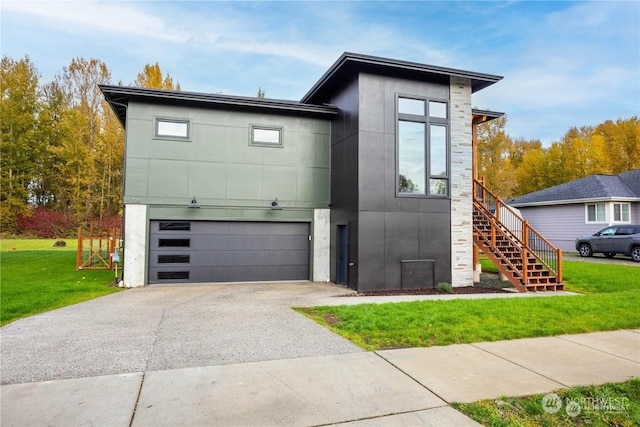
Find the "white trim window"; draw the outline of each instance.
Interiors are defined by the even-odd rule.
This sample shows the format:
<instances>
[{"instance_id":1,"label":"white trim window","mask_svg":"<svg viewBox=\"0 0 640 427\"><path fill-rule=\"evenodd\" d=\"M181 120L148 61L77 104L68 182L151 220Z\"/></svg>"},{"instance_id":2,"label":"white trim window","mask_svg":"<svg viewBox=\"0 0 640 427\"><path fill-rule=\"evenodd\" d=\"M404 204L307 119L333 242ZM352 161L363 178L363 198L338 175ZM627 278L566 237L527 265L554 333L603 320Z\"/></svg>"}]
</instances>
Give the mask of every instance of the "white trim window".
<instances>
[{"instance_id":1,"label":"white trim window","mask_svg":"<svg viewBox=\"0 0 640 427\"><path fill-rule=\"evenodd\" d=\"M279 147L283 147L283 127L251 125L250 138L250 145L256 146Z\"/></svg>"},{"instance_id":2,"label":"white trim window","mask_svg":"<svg viewBox=\"0 0 640 427\"><path fill-rule=\"evenodd\" d=\"M593 204L586 204L586 223L606 223L607 221L606 209L607 205L604 203L597 203Z\"/></svg>"},{"instance_id":3,"label":"white trim window","mask_svg":"<svg viewBox=\"0 0 640 427\"><path fill-rule=\"evenodd\" d=\"M155 118L155 138L164 139L168 139L189 140L190 134L190 120L181 119Z\"/></svg>"},{"instance_id":4,"label":"white trim window","mask_svg":"<svg viewBox=\"0 0 640 427\"><path fill-rule=\"evenodd\" d=\"M626 223L630 222L630 203L613 203L613 222L619 222Z\"/></svg>"}]
</instances>

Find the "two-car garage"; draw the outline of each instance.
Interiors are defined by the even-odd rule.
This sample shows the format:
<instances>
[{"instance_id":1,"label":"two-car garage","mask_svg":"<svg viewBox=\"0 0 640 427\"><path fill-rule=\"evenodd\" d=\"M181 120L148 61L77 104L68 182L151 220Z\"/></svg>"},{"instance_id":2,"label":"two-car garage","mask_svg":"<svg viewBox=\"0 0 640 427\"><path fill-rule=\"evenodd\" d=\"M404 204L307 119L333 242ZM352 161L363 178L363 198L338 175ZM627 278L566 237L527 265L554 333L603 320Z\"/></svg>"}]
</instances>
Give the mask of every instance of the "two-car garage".
<instances>
[{"instance_id":1,"label":"two-car garage","mask_svg":"<svg viewBox=\"0 0 640 427\"><path fill-rule=\"evenodd\" d=\"M148 283L192 283L309 280L309 262L310 224L294 222L247 222L156 220L150 222L150 233Z\"/></svg>"}]
</instances>

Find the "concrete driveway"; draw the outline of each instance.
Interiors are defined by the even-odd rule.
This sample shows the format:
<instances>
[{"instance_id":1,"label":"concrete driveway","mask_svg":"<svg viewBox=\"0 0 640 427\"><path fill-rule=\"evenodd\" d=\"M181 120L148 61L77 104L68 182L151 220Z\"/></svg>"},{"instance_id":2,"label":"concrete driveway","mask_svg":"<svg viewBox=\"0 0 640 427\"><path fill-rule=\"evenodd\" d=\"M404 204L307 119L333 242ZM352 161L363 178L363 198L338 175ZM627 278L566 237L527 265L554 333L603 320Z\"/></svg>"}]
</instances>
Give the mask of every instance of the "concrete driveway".
<instances>
[{"instance_id":1,"label":"concrete driveway","mask_svg":"<svg viewBox=\"0 0 640 427\"><path fill-rule=\"evenodd\" d=\"M350 301L373 302L367 298L334 298L350 292L343 287L314 283L277 283L269 284L229 284L194 286L154 286L129 290L15 322L0 329L1 359L0 426L101 426L110 427L294 425L299 426L475 426L479 424L448 406L452 401L465 402L508 395L524 395L547 392L569 386L621 381L640 375L640 330L625 330L577 335L422 348L366 352L293 311L290 306L309 306ZM408 296L377 298L378 302L405 301ZM439 299L443 296L425 296L419 299ZM512 299L523 294L509 294Z\"/></svg>"},{"instance_id":2,"label":"concrete driveway","mask_svg":"<svg viewBox=\"0 0 640 427\"><path fill-rule=\"evenodd\" d=\"M133 289L16 321L2 328L0 377L3 384L9 384L181 368L185 368L358 352L363 350L295 312L289 307L311 305L320 300L349 293L349 289L329 284L307 283L253 283L212 285L154 286Z\"/></svg>"}]
</instances>

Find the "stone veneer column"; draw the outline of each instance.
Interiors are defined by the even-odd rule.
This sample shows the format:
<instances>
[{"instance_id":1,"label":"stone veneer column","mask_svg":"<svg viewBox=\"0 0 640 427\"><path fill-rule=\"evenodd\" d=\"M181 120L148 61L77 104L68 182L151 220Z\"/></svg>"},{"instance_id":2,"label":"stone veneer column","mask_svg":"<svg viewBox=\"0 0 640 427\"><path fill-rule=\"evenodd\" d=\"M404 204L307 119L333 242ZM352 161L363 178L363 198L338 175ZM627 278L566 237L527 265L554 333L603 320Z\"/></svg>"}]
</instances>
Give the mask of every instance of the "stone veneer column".
<instances>
[{"instance_id":1,"label":"stone veneer column","mask_svg":"<svg viewBox=\"0 0 640 427\"><path fill-rule=\"evenodd\" d=\"M147 246L147 232L148 228L147 213L147 205L137 204L125 204L125 211L124 248L123 282L125 287L137 287L145 285L146 262Z\"/></svg>"},{"instance_id":2,"label":"stone veneer column","mask_svg":"<svg viewBox=\"0 0 640 427\"><path fill-rule=\"evenodd\" d=\"M471 82L468 78L451 77L450 84L450 100L451 104L450 113L450 137L451 173L450 180L451 202L451 252L452 286L468 286L473 284L473 249L472 230L473 189L472 182L473 178L472 163L472 119L471 96Z\"/></svg>"}]
</instances>

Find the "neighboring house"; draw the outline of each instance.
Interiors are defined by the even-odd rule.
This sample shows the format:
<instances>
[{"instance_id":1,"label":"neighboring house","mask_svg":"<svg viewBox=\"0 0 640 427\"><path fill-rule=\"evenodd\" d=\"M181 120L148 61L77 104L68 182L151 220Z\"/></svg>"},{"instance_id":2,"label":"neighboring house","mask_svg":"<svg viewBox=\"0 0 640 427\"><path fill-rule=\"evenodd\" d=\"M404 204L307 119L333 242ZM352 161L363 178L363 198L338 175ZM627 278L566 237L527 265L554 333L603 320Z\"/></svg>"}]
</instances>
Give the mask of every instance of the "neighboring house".
<instances>
[{"instance_id":1,"label":"neighboring house","mask_svg":"<svg viewBox=\"0 0 640 427\"><path fill-rule=\"evenodd\" d=\"M101 86L102 92L126 129L124 207L124 286L140 286L150 283L305 280L332 281L360 290L434 287L439 281L461 286L473 284L473 161L472 126L501 114L472 110L471 94L501 80L499 76L355 54L344 53L299 102L117 86Z\"/></svg>"},{"instance_id":2,"label":"neighboring house","mask_svg":"<svg viewBox=\"0 0 640 427\"><path fill-rule=\"evenodd\" d=\"M616 224L640 224L640 169L616 175L594 175L511 199L507 203L520 211L523 218L540 232L552 243L564 251L575 251L575 239L580 236L594 233L608 226Z\"/></svg>"}]
</instances>

